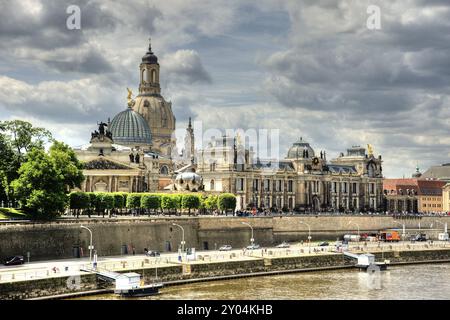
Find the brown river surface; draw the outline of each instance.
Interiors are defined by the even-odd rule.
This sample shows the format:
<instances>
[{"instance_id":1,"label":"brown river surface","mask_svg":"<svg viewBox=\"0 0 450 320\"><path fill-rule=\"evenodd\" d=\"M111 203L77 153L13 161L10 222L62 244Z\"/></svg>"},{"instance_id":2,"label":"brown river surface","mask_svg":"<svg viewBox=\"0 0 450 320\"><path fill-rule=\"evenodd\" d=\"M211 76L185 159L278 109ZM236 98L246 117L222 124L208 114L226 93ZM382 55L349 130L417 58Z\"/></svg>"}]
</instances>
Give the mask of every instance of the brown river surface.
<instances>
[{"instance_id":1,"label":"brown river surface","mask_svg":"<svg viewBox=\"0 0 450 320\"><path fill-rule=\"evenodd\" d=\"M390 267L387 271L376 272L372 274L355 270L343 270L300 273L276 276L268 276L198 283L167 287L161 289L159 295L137 298L154 300L167 299L199 300L206 299L240 300L251 299L281 299L285 300L314 299L362 299L366 300L393 299L450 299L450 264L424 264L420 265ZM76 298L93 300L98 299L131 299L129 298L121 298L112 294Z\"/></svg>"}]
</instances>

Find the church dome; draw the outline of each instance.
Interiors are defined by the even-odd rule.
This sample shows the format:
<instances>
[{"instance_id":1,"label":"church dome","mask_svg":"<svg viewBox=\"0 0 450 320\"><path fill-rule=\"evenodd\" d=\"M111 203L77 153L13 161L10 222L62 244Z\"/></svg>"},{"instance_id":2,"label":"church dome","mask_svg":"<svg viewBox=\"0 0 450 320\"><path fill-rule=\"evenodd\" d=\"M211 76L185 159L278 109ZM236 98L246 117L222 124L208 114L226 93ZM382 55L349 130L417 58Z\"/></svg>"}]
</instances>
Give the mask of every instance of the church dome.
<instances>
[{"instance_id":1,"label":"church dome","mask_svg":"<svg viewBox=\"0 0 450 320\"><path fill-rule=\"evenodd\" d=\"M194 172L183 172L178 174L175 178L175 185L177 186L177 190L184 191L198 191L202 189L203 183L203 179L201 176Z\"/></svg>"},{"instance_id":2,"label":"church dome","mask_svg":"<svg viewBox=\"0 0 450 320\"><path fill-rule=\"evenodd\" d=\"M129 108L126 110L121 112L116 115L111 122L110 126L110 130L112 134L114 143L125 145L146 144L151 144L152 138L151 131L147 123L143 117L138 113Z\"/></svg>"},{"instance_id":3,"label":"church dome","mask_svg":"<svg viewBox=\"0 0 450 320\"><path fill-rule=\"evenodd\" d=\"M308 142L304 141L301 137L298 141L293 144L289 150L286 158L288 159L305 158L306 158L310 159L314 157L314 151ZM303 152L306 151L305 153Z\"/></svg>"},{"instance_id":4,"label":"church dome","mask_svg":"<svg viewBox=\"0 0 450 320\"><path fill-rule=\"evenodd\" d=\"M148 50L144 56L142 58L142 63L151 64L158 64L158 59L156 55L152 52L151 46L149 43L149 47Z\"/></svg>"}]
</instances>

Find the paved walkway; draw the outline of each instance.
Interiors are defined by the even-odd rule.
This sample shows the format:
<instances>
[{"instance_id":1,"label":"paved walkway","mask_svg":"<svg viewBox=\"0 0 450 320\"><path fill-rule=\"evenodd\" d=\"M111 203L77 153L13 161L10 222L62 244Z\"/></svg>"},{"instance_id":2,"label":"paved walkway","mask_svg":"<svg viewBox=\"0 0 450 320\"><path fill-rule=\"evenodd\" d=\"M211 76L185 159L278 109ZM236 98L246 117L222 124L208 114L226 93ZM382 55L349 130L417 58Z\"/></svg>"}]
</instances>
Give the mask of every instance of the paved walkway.
<instances>
[{"instance_id":1,"label":"paved walkway","mask_svg":"<svg viewBox=\"0 0 450 320\"><path fill-rule=\"evenodd\" d=\"M309 245L299 243L291 244L290 248L279 248L271 247L253 250L236 249L229 251L212 250L208 251L197 251L195 256L188 257L183 254L182 261L179 261L178 253L164 253L159 257L148 257L144 255L132 255L99 257L97 263L98 268L111 271L123 271L144 268L158 268L174 266L186 263L192 263L199 264L215 262L242 261L265 258L274 258L330 254L342 254L336 250L335 242L327 246L319 246L318 241ZM65 277L86 274L79 269L88 269L92 267L88 257L77 259L66 259L32 262L17 266L0 266L0 283L55 277ZM368 242L350 243L348 250L355 252L379 251L379 252L396 250L400 251L407 250L442 249L450 249L450 242L435 241L431 244L427 242L415 242L388 243Z\"/></svg>"}]
</instances>

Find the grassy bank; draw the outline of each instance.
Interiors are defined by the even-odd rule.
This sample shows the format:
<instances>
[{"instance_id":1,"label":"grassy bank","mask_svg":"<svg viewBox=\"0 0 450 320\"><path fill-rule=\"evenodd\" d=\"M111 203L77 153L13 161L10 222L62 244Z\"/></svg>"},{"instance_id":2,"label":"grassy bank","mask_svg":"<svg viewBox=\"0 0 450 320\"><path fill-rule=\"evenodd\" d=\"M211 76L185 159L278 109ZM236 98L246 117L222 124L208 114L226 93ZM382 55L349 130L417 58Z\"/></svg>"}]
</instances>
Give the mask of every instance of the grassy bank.
<instances>
[{"instance_id":1,"label":"grassy bank","mask_svg":"<svg viewBox=\"0 0 450 320\"><path fill-rule=\"evenodd\" d=\"M9 208L0 208L0 220L15 219L27 219L28 217L28 215L20 210L19 209Z\"/></svg>"}]
</instances>

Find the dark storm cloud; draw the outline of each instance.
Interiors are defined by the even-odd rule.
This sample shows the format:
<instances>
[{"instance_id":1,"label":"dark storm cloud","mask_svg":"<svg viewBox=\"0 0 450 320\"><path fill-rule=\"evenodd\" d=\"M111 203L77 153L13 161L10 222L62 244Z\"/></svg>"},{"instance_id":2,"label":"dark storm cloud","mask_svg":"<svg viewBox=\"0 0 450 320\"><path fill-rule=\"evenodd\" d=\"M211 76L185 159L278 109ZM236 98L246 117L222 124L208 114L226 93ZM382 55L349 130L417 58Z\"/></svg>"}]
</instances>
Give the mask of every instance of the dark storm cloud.
<instances>
[{"instance_id":1,"label":"dark storm cloud","mask_svg":"<svg viewBox=\"0 0 450 320\"><path fill-rule=\"evenodd\" d=\"M70 71L72 72L91 73L95 74L100 73L105 73L113 71L113 66L98 52L93 49L89 49L87 52L82 55L65 56L62 60L56 60L56 59L45 61L44 62L48 65L62 72Z\"/></svg>"},{"instance_id":2,"label":"dark storm cloud","mask_svg":"<svg viewBox=\"0 0 450 320\"><path fill-rule=\"evenodd\" d=\"M28 46L35 48L48 49L52 49L62 47L74 47L85 41L84 31L92 30L111 29L115 27L117 23L105 10L101 8L97 2L86 0L79 0L75 1L71 0L55 1L49 0L38 2L33 6L14 0L1 1L0 8L0 35L1 45L6 46L10 46L10 42L15 45ZM68 5L79 5L81 12L81 30L67 30L66 21L69 16L66 12Z\"/></svg>"},{"instance_id":3,"label":"dark storm cloud","mask_svg":"<svg viewBox=\"0 0 450 320\"><path fill-rule=\"evenodd\" d=\"M362 33L349 33L344 36L336 34L326 35L318 39L305 40L298 45L286 51L277 52L263 62L272 75L267 82L267 89L283 104L290 107L302 107L319 110L338 110L355 114L366 113L376 110L391 113L414 108L417 102L418 92L440 92L447 89L450 82L450 50L448 46L450 30L447 19L435 19L433 25L428 24L417 32L418 26L413 24L409 30L407 26L400 26L400 21L393 21L381 30L372 32L375 39L371 39L369 30ZM438 17L448 16L445 11Z\"/></svg>"},{"instance_id":4,"label":"dark storm cloud","mask_svg":"<svg viewBox=\"0 0 450 320\"><path fill-rule=\"evenodd\" d=\"M450 13L448 1L409 0L392 2L375 0L290 0L282 1L260 0L257 5L239 1L219 1L175 0L154 2L145 0L105 1L0 1L0 73L0 107L19 117L28 115L72 128L111 117L126 107L126 87L137 88L139 77L138 66L147 46L147 37L152 36L152 48L158 56L161 67L162 95L172 101L175 115L181 122L192 116L196 120L203 120L205 127L279 128L282 139L282 155L300 135L311 142L317 150L326 149L330 158L354 144L374 143L376 151L383 154L387 167L384 172L393 175L400 166L405 172L407 164L413 167L420 156L428 163L448 162L450 119L450 58ZM367 9L368 4L380 5L382 17L382 29L374 31L366 29ZM71 31L66 29L67 5L80 5L82 29Z\"/></svg>"}]
</instances>

